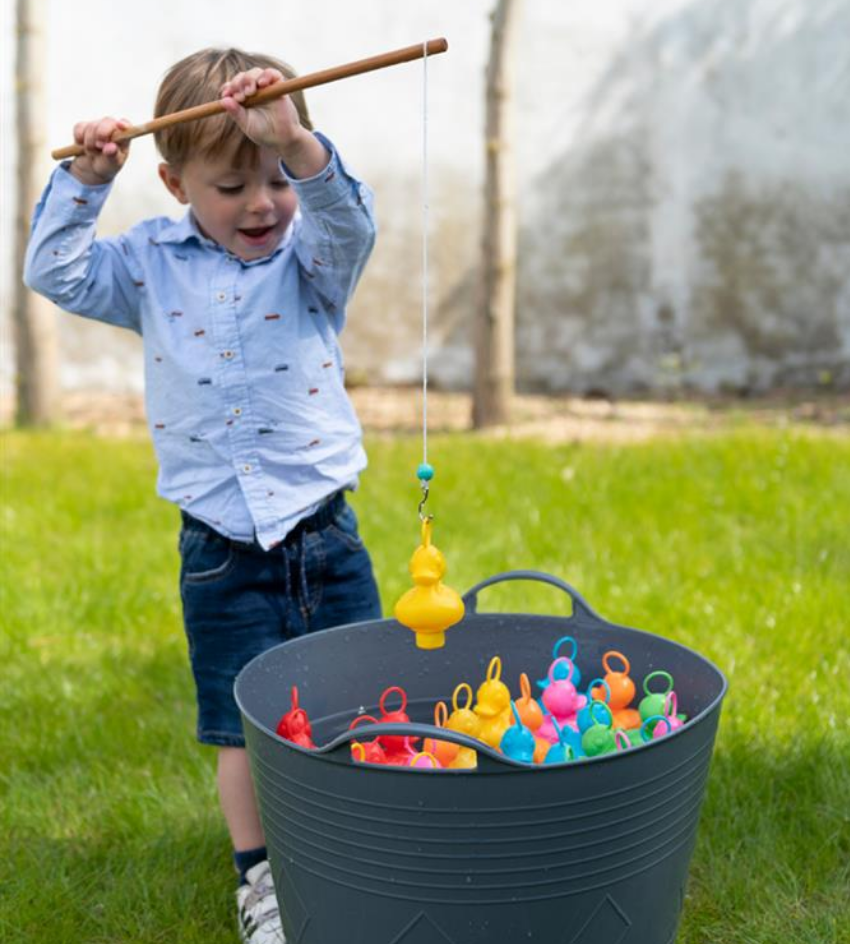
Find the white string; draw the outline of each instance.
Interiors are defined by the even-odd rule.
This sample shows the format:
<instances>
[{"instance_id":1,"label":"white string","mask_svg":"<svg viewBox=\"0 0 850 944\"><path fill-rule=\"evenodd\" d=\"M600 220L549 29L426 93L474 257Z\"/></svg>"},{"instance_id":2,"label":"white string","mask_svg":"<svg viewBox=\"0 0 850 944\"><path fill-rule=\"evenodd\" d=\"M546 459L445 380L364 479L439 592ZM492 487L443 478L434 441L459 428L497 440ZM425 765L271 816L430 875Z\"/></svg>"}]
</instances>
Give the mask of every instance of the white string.
<instances>
[{"instance_id":1,"label":"white string","mask_svg":"<svg viewBox=\"0 0 850 944\"><path fill-rule=\"evenodd\" d=\"M422 135L422 322L423 392L422 396L423 410L422 422L423 426L423 463L427 463L427 421L428 343L428 227L429 223L428 180L428 78L427 66L428 60L427 42L423 42Z\"/></svg>"}]
</instances>

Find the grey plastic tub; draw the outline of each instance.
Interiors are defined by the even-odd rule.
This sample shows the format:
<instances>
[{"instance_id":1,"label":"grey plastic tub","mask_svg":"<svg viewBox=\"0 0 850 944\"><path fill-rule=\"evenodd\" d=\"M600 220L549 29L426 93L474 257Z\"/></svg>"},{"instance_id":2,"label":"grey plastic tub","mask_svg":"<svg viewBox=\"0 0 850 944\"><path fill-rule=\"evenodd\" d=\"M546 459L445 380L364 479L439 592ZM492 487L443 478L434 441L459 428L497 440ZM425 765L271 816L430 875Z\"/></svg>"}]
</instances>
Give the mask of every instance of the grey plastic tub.
<instances>
[{"instance_id":1,"label":"grey plastic tub","mask_svg":"<svg viewBox=\"0 0 850 944\"><path fill-rule=\"evenodd\" d=\"M412 634L391 619L343 626L289 641L252 660L239 675L235 685L288 943L295 944L669 944L674 941L726 682L721 672L698 653L661 637L604 621L568 584L546 574L519 570L488 579L467 592L465 620L448 632L446 647L432 652L416 649ZM435 701L450 699L456 683L481 684L493 654L502 657L502 678L515 692L521 671L541 679L554 643L565 634L578 640L578 665L587 679L600 672L602 655L612 647L628 655L636 685L653 669L664 668L674 676L680 705L691 721L670 735L623 753L531 770L464 736L430 726ZM467 744L479 751L476 771L434 771L356 764L351 761L350 740L411 731L409 726L361 725L352 733L347 728L359 707L375 715L382 690L392 684L406 689L413 733ZM562 588L573 600L571 617L476 613L477 593L495 582L517 579L539 580ZM274 734L278 719L288 709L293 684L311 718L317 751L298 748Z\"/></svg>"}]
</instances>

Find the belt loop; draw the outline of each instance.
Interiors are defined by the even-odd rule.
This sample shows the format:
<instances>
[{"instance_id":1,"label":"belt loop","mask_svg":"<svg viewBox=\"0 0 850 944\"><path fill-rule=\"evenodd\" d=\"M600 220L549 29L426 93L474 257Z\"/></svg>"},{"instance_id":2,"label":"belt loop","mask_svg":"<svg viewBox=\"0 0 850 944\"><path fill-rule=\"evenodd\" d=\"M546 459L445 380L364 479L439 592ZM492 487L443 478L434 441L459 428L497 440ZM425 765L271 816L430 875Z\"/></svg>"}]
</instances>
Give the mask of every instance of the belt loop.
<instances>
[{"instance_id":1,"label":"belt loop","mask_svg":"<svg viewBox=\"0 0 850 944\"><path fill-rule=\"evenodd\" d=\"M344 492L339 490L326 498L310 518L306 519L307 527L312 530L322 530L333 522L339 512L341 504L344 500Z\"/></svg>"},{"instance_id":2,"label":"belt loop","mask_svg":"<svg viewBox=\"0 0 850 944\"><path fill-rule=\"evenodd\" d=\"M284 565L286 589L287 607L292 606L292 584L290 572L290 559L288 545L285 541L281 544L281 551L284 559L283 563Z\"/></svg>"},{"instance_id":3,"label":"belt loop","mask_svg":"<svg viewBox=\"0 0 850 944\"><path fill-rule=\"evenodd\" d=\"M326 507L326 517L325 526L331 524L341 509L341 506L344 501L344 490L339 490L330 497Z\"/></svg>"}]
</instances>

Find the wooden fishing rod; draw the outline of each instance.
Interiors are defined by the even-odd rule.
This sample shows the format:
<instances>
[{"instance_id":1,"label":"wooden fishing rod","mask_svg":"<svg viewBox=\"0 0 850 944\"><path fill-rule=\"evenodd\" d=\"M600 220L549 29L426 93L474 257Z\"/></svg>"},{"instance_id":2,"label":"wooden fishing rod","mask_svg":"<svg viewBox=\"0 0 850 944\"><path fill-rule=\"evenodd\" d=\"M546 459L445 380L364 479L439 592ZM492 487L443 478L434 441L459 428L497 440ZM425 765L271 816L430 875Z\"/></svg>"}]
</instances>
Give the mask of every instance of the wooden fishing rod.
<instances>
[{"instance_id":1,"label":"wooden fishing rod","mask_svg":"<svg viewBox=\"0 0 850 944\"><path fill-rule=\"evenodd\" d=\"M250 108L290 93L372 71L445 52L448 48L447 39L439 38L346 64L279 82L260 90L242 103L244 107ZM114 143L150 134L158 130L181 123L202 119L225 112L220 101L214 101L159 117L138 126L132 126L114 133L111 138ZM86 153L81 145L73 144L51 152L52 159L59 160L78 156Z\"/></svg>"}]
</instances>

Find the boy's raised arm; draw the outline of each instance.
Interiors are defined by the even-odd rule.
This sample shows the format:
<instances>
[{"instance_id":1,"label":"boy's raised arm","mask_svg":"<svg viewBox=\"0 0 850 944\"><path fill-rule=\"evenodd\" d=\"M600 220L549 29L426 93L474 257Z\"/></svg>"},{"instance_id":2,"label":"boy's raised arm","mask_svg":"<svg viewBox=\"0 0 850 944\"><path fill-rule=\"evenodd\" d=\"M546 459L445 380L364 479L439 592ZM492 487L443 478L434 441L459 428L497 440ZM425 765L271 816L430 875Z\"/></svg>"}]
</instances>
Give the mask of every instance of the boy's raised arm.
<instances>
[{"instance_id":1,"label":"boy's raised arm","mask_svg":"<svg viewBox=\"0 0 850 944\"><path fill-rule=\"evenodd\" d=\"M326 302L325 309L331 317L337 332L343 328L344 310L354 291L375 243L376 227L372 206L372 191L352 175L328 139L316 132L315 137L327 150L331 158L319 173L310 178L300 179L291 176L289 167L283 166L297 194L302 214L294 247L305 276Z\"/></svg>"},{"instance_id":2,"label":"boy's raised arm","mask_svg":"<svg viewBox=\"0 0 850 944\"><path fill-rule=\"evenodd\" d=\"M55 170L35 211L23 274L25 284L67 311L140 332L138 274L132 272L128 243L122 238L97 240L96 235L97 217L110 191L112 181L128 158L129 141L117 146L108 137L126 122L106 118L99 121L78 123L74 130L75 140L86 148L86 153Z\"/></svg>"}]
</instances>

